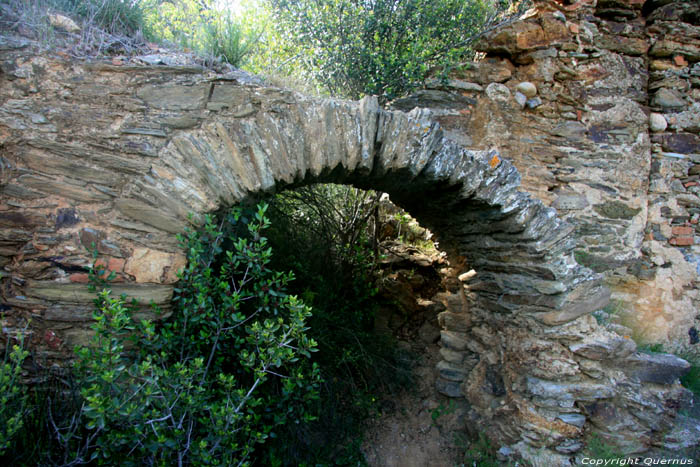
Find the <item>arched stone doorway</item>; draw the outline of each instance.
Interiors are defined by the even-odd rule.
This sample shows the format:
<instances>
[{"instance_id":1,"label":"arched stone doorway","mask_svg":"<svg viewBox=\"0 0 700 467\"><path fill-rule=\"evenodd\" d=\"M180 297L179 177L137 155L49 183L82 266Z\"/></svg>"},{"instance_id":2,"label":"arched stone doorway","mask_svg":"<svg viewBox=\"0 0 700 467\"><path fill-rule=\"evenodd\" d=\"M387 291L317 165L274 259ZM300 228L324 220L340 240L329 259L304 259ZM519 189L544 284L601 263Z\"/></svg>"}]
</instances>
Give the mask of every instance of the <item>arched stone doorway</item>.
<instances>
[{"instance_id":1,"label":"arched stone doorway","mask_svg":"<svg viewBox=\"0 0 700 467\"><path fill-rule=\"evenodd\" d=\"M453 376L441 382L444 390L470 401L475 419L494 440L513 446L528 458L545 455L560 464L581 448L585 430L599 429L631 451L644 449L668 427L683 391L675 382L687 365L682 360L636 353L634 342L601 329L589 314L607 305L608 295L598 276L575 262L569 226L558 219L555 211L517 189L521 178L513 166L494 152L472 151L449 140L426 111L415 110L407 114L380 109L374 97L352 102L308 98L288 91L261 86L245 77L209 74L189 68L129 67L51 62L42 57L9 57L28 70L21 83L2 74L5 116L14 108L14 122L3 136L3 203L4 307L13 317L37 316L35 340L53 359L68 355L74 344L84 339L89 319L90 296L78 271L89 259L83 246L94 242L123 280L113 291L166 305L171 297L175 271L184 260L174 236L186 226L188 213L198 216L264 193L316 182L344 183L384 191L437 235L443 248L465 257L478 274L462 276L463 286L446 299L453 304L442 318L443 371ZM22 88L35 82L36 94L27 98Z\"/></svg>"}]
</instances>

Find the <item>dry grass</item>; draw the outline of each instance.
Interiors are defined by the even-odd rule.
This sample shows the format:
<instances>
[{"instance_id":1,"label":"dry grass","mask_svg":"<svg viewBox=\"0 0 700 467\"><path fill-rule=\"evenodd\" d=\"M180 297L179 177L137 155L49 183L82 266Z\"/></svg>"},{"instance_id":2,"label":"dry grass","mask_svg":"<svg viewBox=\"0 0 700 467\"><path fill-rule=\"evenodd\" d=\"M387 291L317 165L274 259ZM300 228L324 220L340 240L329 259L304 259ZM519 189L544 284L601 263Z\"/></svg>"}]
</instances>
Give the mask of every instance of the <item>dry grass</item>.
<instances>
[{"instance_id":1,"label":"dry grass","mask_svg":"<svg viewBox=\"0 0 700 467\"><path fill-rule=\"evenodd\" d=\"M21 37L31 41L42 50L53 50L77 58L90 58L114 55L135 55L148 53L149 47L144 35L139 31L129 34L121 33L114 28L106 28L99 24L97 13L94 9L85 11L83 15L63 11L59 0L0 0L0 35ZM70 18L80 27L80 31L72 32L51 25L50 15L59 14Z\"/></svg>"}]
</instances>

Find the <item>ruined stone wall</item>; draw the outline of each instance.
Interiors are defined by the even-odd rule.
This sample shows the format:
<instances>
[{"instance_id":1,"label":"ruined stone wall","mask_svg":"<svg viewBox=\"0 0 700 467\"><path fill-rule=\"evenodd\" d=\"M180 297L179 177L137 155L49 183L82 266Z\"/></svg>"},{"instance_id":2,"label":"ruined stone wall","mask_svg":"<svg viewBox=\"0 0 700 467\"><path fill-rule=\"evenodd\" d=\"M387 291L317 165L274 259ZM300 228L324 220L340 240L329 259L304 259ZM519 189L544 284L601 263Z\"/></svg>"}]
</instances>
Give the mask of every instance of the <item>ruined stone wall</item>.
<instances>
[{"instance_id":1,"label":"ruined stone wall","mask_svg":"<svg viewBox=\"0 0 700 467\"><path fill-rule=\"evenodd\" d=\"M516 165L523 176L523 187L557 210L560 215L576 226L576 260L604 274L613 291L613 301L607 309L610 327L623 335L631 335L643 342L660 342L680 352L697 352L697 332L700 328L698 282L700 254L698 240L700 209L700 33L700 3L692 0L589 0L576 1L539 1L529 17L490 33L478 44L486 58L455 71L448 82L434 80L427 89L393 103L396 108L429 107L450 135L469 147L496 148Z\"/></svg>"},{"instance_id":2,"label":"ruined stone wall","mask_svg":"<svg viewBox=\"0 0 700 467\"><path fill-rule=\"evenodd\" d=\"M633 340L601 327L589 313L606 306L609 296L599 276L574 260L605 272L620 298L627 280L655 280L661 269L675 270L681 262L655 264L643 248L651 198L647 195L656 160L686 165L658 169L662 176L687 175L688 159L653 153L649 130L646 51L627 54L597 46L602 37L614 44L627 36L605 32L608 14L583 2L573 9L542 3L538 14L493 33L484 47L491 56L458 76L447 90L430 89L394 105L408 108L428 102L434 113L419 109L406 113L381 109L373 97L354 102L310 98L282 89L266 87L240 73L223 74L197 68L72 61L36 52L26 45L0 40L0 254L3 331L11 331L31 320L30 339L36 360L50 363L71 357L73 346L86 341L93 307L84 272L93 242L117 279L112 291L135 297L145 308L151 300L166 308L173 293L174 273L184 260L175 237L188 221L255 196L313 182L337 182L386 191L477 272L455 270L444 300L438 387L444 394L468 400L471 410L465 423L484 426L492 438L530 458L549 456L548 465L566 465L583 448L585 434L596 431L628 452L639 452L661 442L673 424L676 410L689 394L677 382L689 364L673 356L638 353ZM647 44L646 36L634 37L635 30L649 30L639 5L610 10L626 17L630 44ZM655 240L671 251L689 251L686 231L671 228L671 241ZM652 200L672 204L680 198L671 191ZM513 164L523 170L525 187L537 196L519 191L521 177ZM563 221L537 197L558 210L570 223ZM681 304L692 290L671 297Z\"/></svg>"}]
</instances>

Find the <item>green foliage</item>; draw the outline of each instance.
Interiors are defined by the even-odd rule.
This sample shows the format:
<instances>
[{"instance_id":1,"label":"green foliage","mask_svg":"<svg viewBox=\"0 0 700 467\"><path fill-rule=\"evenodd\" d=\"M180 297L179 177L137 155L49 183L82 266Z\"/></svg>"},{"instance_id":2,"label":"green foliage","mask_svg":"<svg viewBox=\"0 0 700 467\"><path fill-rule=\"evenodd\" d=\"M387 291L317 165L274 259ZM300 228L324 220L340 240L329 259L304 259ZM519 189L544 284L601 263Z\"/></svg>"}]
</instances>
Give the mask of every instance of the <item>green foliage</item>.
<instances>
[{"instance_id":1,"label":"green foliage","mask_svg":"<svg viewBox=\"0 0 700 467\"><path fill-rule=\"evenodd\" d=\"M448 404L440 403L436 408L431 411L431 415L432 423L435 424L440 417L450 414L454 412L456 408L456 406L453 400L450 400Z\"/></svg>"},{"instance_id":2,"label":"green foliage","mask_svg":"<svg viewBox=\"0 0 700 467\"><path fill-rule=\"evenodd\" d=\"M244 24L235 14L222 8L223 4L214 0L141 0L145 23L155 39L170 42L225 61L238 68L243 64L247 56L253 52L260 40L261 30L257 25Z\"/></svg>"},{"instance_id":3,"label":"green foliage","mask_svg":"<svg viewBox=\"0 0 700 467\"><path fill-rule=\"evenodd\" d=\"M246 70L264 77L270 82L278 86L292 88L307 94L319 94L320 90L312 75L307 71L311 65L309 61L309 55L304 45L292 37L287 35L279 28L268 3L264 1L252 0L240 0L240 9L237 13L237 17L241 25L248 34L258 37L257 46L253 48L242 65Z\"/></svg>"},{"instance_id":4,"label":"green foliage","mask_svg":"<svg viewBox=\"0 0 700 467\"><path fill-rule=\"evenodd\" d=\"M312 418L302 407L317 398L318 370L306 360L317 344L306 335L306 321L311 309L284 290L293 275L273 271L268 267L272 253L262 232L269 225L263 205L249 219L241 210L232 210L217 227L209 215L201 231L190 230L180 239L188 254L188 265L182 273L173 304L173 316L160 327L147 320L136 322L132 317L138 305L134 302L127 304L126 297L112 298L108 289L99 293L94 328L95 334L91 346L77 349L76 370L80 378L84 406L81 414L87 433L82 441L83 456L99 464L140 465L217 465L248 464L258 445L266 441L281 424L307 421ZM102 274L98 271L91 276L99 280Z\"/></svg>"},{"instance_id":5,"label":"green foliage","mask_svg":"<svg viewBox=\"0 0 700 467\"><path fill-rule=\"evenodd\" d=\"M208 25L206 28L207 35L205 44L205 50L214 56L234 66L239 67L257 44L260 34L254 32L246 34L243 28L232 15L229 13L224 15L212 24Z\"/></svg>"},{"instance_id":6,"label":"green foliage","mask_svg":"<svg viewBox=\"0 0 700 467\"><path fill-rule=\"evenodd\" d=\"M504 464L498 460L495 449L491 442L485 434L480 432L477 439L469 442L464 455L464 461L463 465L477 467L499 467Z\"/></svg>"},{"instance_id":7,"label":"green foliage","mask_svg":"<svg viewBox=\"0 0 700 467\"><path fill-rule=\"evenodd\" d=\"M56 9L72 16L77 16L91 25L102 29L110 33L123 35L131 37L143 31L145 27L144 20L144 13L141 0L46 0L47 6Z\"/></svg>"},{"instance_id":8,"label":"green foliage","mask_svg":"<svg viewBox=\"0 0 700 467\"><path fill-rule=\"evenodd\" d=\"M624 457L624 455L614 446L605 442L599 435L595 434L588 438L586 445L585 452L589 457L594 459L609 460Z\"/></svg>"},{"instance_id":9,"label":"green foliage","mask_svg":"<svg viewBox=\"0 0 700 467\"><path fill-rule=\"evenodd\" d=\"M318 343L319 353L312 355L324 378L318 403L310 408L320 423L295 426L282 433L270 449L270 455L283 460L285 465L356 464L363 459L360 449L363 422L376 411L382 396L410 382L410 369L389 338L375 332L374 319L379 305L376 284L376 258L373 237L379 194L339 185L315 185L277 195L271 202L270 213L272 224L269 235L276 252L275 269L294 269L297 280L292 284L295 292L313 302L314 313L309 322L309 333ZM271 457L266 463L274 464Z\"/></svg>"},{"instance_id":10,"label":"green foliage","mask_svg":"<svg viewBox=\"0 0 700 467\"><path fill-rule=\"evenodd\" d=\"M101 28L111 33L118 33L130 36L143 31L144 27L144 17L142 8L140 4L140 0L84 0L77 2L77 12L82 16L89 19L95 24Z\"/></svg>"},{"instance_id":11,"label":"green foliage","mask_svg":"<svg viewBox=\"0 0 700 467\"><path fill-rule=\"evenodd\" d=\"M20 336L18 344L10 345L9 338L6 344L4 359L0 367L0 457L7 450L16 434L23 426L27 402L26 392L20 380L23 363L28 354L23 345L23 337Z\"/></svg>"},{"instance_id":12,"label":"green foliage","mask_svg":"<svg viewBox=\"0 0 700 467\"><path fill-rule=\"evenodd\" d=\"M696 398L700 399L700 365L691 363L691 367L688 372L681 379L681 384L688 389L693 392Z\"/></svg>"},{"instance_id":13,"label":"green foliage","mask_svg":"<svg viewBox=\"0 0 700 467\"><path fill-rule=\"evenodd\" d=\"M646 343L644 344L638 345L637 349L638 351L650 354L659 353L664 353L664 348L662 343Z\"/></svg>"},{"instance_id":14,"label":"green foliage","mask_svg":"<svg viewBox=\"0 0 700 467\"><path fill-rule=\"evenodd\" d=\"M418 87L434 68L447 70L471 54L470 42L502 8L501 2L485 0L407 0L399 2L392 0L268 0L283 35L299 45L302 53L295 58L326 88L334 95L357 98L365 94L379 95L389 99Z\"/></svg>"}]
</instances>

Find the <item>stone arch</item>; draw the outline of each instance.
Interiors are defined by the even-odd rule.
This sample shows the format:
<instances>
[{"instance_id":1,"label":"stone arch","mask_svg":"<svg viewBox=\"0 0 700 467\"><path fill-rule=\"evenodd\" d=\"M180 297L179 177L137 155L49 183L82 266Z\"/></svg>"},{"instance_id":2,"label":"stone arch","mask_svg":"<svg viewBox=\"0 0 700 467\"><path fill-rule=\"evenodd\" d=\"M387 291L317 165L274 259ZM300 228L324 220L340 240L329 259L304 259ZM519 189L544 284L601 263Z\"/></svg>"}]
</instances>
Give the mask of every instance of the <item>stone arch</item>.
<instances>
[{"instance_id":1,"label":"stone arch","mask_svg":"<svg viewBox=\"0 0 700 467\"><path fill-rule=\"evenodd\" d=\"M468 399L473 408L472 415L501 443L512 445L528 456L545 453L560 464L582 447L581 439L587 427L625 426L609 434L622 442L644 436L650 443L670 422L675 401L685 393L673 384L686 363L640 355L631 341L601 329L589 314L605 306L609 297L598 276L574 261L570 226L558 219L555 211L517 189L521 178L514 166L494 151L472 151L448 139L427 111L416 109L409 113L382 110L374 97L355 102L310 98L285 90L266 87L241 75L215 75L187 68L129 67L51 62L39 57L24 58L29 75L52 85L40 87L40 97L8 99L2 109L15 120L9 135L4 135L3 158L8 168L2 195L13 200L2 213L4 244L18 247L9 269L13 296L3 299L8 310L37 312L42 318L37 334L45 347L58 351L80 341L84 328L64 323L88 322L90 297L73 269L87 262L87 253L77 252L75 244L94 242L126 279L114 291L167 304L172 293L173 271L182 259L174 237L186 226L189 212L197 216L263 193L315 182L337 182L384 191L437 234L442 245L465 257L478 274L462 276L462 284L447 296L448 310L441 315L443 353L441 390ZM44 258L46 249L52 251L55 268L37 273L24 257ZM1 84L9 96L21 95L6 74ZM41 118L48 102L59 112L49 120ZM38 209L29 209L27 200L50 200ZM64 100L50 101L55 93Z\"/></svg>"}]
</instances>

